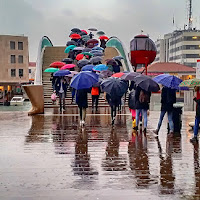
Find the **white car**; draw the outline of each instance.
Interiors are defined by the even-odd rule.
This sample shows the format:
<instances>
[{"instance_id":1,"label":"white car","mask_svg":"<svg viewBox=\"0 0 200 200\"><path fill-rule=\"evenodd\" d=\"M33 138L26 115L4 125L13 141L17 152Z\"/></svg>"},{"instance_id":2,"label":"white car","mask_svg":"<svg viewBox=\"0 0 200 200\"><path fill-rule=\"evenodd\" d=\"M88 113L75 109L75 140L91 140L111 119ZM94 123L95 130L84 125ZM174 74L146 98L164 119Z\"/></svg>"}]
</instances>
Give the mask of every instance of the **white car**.
<instances>
[{"instance_id":1,"label":"white car","mask_svg":"<svg viewBox=\"0 0 200 200\"><path fill-rule=\"evenodd\" d=\"M16 106L20 106L18 105L22 106L23 104L25 99L22 97L20 97L16 96L18 97L13 97L10 102L10 105Z\"/></svg>"}]
</instances>

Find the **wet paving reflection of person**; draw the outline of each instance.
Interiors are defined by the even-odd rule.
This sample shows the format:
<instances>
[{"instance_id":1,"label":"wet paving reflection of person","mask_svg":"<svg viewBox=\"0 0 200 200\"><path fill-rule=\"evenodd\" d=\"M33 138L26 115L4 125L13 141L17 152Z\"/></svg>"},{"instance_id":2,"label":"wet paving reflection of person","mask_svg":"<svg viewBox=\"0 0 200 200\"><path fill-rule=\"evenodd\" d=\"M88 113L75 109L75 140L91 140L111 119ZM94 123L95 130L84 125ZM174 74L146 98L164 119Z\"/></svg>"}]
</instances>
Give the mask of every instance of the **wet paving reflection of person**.
<instances>
[{"instance_id":1,"label":"wet paving reflection of person","mask_svg":"<svg viewBox=\"0 0 200 200\"><path fill-rule=\"evenodd\" d=\"M147 140L146 135L143 134L141 129L140 132L133 130L131 141L129 141L128 149L130 165L130 168L133 172L135 176L136 180L136 187L141 188L147 188L153 181L150 176L149 163L148 153L147 148Z\"/></svg>"},{"instance_id":2,"label":"wet paving reflection of person","mask_svg":"<svg viewBox=\"0 0 200 200\"><path fill-rule=\"evenodd\" d=\"M75 175L85 176L89 176L98 175L98 172L90 166L90 156L88 153L88 133L87 133L85 128L83 127L82 127L79 132L76 139L75 150L75 156L74 160L73 169Z\"/></svg>"},{"instance_id":3,"label":"wet paving reflection of person","mask_svg":"<svg viewBox=\"0 0 200 200\"><path fill-rule=\"evenodd\" d=\"M106 156L104 160L103 161L102 166L105 171L125 171L127 168L127 162L123 156L119 154L120 141L118 135L117 130L116 130L112 128L111 131L106 148Z\"/></svg>"},{"instance_id":4,"label":"wet paving reflection of person","mask_svg":"<svg viewBox=\"0 0 200 200\"><path fill-rule=\"evenodd\" d=\"M156 137L157 142L159 151L160 165L160 187L159 187L161 195L162 194L174 194L174 188L175 176L173 172L173 164L172 160L173 146L173 139L171 138L167 138L166 145L166 153L164 157L163 155L163 151L158 137Z\"/></svg>"}]
</instances>

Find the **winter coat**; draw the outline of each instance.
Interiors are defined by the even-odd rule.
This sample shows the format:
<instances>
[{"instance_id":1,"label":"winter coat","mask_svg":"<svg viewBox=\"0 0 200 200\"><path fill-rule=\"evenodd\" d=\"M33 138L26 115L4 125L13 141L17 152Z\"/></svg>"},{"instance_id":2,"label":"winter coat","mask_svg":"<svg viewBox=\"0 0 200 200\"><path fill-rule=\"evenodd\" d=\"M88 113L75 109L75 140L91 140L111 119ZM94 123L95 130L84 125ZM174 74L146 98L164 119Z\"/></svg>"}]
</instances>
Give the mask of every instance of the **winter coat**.
<instances>
[{"instance_id":1,"label":"winter coat","mask_svg":"<svg viewBox=\"0 0 200 200\"><path fill-rule=\"evenodd\" d=\"M76 93L76 102L79 108L81 107L84 108L88 108L88 102L87 93L91 91L88 89L79 89L81 90L77 90Z\"/></svg>"},{"instance_id":2,"label":"winter coat","mask_svg":"<svg viewBox=\"0 0 200 200\"><path fill-rule=\"evenodd\" d=\"M149 108L149 103L145 102L141 103L139 100L140 92L142 90L139 86L136 88L135 97L136 105L136 109L141 109L148 110ZM143 90L145 92L143 93L147 93L150 97L151 95L151 93L149 92L147 92Z\"/></svg>"},{"instance_id":3,"label":"winter coat","mask_svg":"<svg viewBox=\"0 0 200 200\"><path fill-rule=\"evenodd\" d=\"M56 94L60 94L59 93L61 86L61 81L62 79L61 78L57 78L55 82L55 86ZM62 85L65 95L66 95L68 84L65 80L63 83L62 81Z\"/></svg>"},{"instance_id":4,"label":"winter coat","mask_svg":"<svg viewBox=\"0 0 200 200\"><path fill-rule=\"evenodd\" d=\"M112 97L107 93L106 92L106 97L107 101L110 106L116 106L116 107L120 105L121 103L121 97L118 96Z\"/></svg>"},{"instance_id":5,"label":"winter coat","mask_svg":"<svg viewBox=\"0 0 200 200\"><path fill-rule=\"evenodd\" d=\"M173 109L173 104L176 103L176 90L165 87L163 87L161 94L161 111L172 111Z\"/></svg>"},{"instance_id":6,"label":"winter coat","mask_svg":"<svg viewBox=\"0 0 200 200\"><path fill-rule=\"evenodd\" d=\"M197 103L196 110L196 117L200 117L200 99L194 98L193 100Z\"/></svg>"}]
</instances>

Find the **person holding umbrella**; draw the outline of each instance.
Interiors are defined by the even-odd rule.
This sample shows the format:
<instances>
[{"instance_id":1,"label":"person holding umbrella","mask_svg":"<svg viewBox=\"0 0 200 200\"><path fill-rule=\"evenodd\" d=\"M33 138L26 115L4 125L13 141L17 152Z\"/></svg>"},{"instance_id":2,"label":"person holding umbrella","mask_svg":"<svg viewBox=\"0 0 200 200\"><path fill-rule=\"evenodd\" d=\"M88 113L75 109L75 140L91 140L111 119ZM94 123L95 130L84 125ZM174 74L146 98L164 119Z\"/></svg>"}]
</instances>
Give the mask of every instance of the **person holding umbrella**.
<instances>
[{"instance_id":1,"label":"person holding umbrella","mask_svg":"<svg viewBox=\"0 0 200 200\"><path fill-rule=\"evenodd\" d=\"M167 112L169 125L170 131L169 137L173 137L174 127L173 118L172 120L173 112L173 104L176 103L176 91L177 90L166 87L163 87L161 93L161 109L160 118L157 127L156 131L155 129L154 132L157 136L158 135L160 128L162 124L163 118Z\"/></svg>"},{"instance_id":2,"label":"person holding umbrella","mask_svg":"<svg viewBox=\"0 0 200 200\"><path fill-rule=\"evenodd\" d=\"M135 104L136 112L136 127L135 125L134 130L138 130L139 121L140 119L140 115L144 117L144 130L143 128L144 133L146 133L147 125L147 110L149 109L149 105L150 101L151 92L146 91L141 88L142 87L137 86L136 89L135 96L136 106Z\"/></svg>"}]
</instances>

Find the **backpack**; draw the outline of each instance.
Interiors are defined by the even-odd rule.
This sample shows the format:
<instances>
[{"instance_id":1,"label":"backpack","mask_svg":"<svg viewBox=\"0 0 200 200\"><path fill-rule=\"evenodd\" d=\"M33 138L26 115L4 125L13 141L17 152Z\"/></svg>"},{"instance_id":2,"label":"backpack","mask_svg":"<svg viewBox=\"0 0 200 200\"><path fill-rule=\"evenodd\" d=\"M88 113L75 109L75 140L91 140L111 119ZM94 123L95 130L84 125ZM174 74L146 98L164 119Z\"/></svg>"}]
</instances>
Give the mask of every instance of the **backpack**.
<instances>
[{"instance_id":1,"label":"backpack","mask_svg":"<svg viewBox=\"0 0 200 200\"><path fill-rule=\"evenodd\" d=\"M139 102L142 103L150 103L150 97L148 93L142 90L141 89L139 96Z\"/></svg>"},{"instance_id":2,"label":"backpack","mask_svg":"<svg viewBox=\"0 0 200 200\"><path fill-rule=\"evenodd\" d=\"M92 87L91 94L92 95L99 95L99 88L97 87Z\"/></svg>"}]
</instances>

